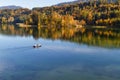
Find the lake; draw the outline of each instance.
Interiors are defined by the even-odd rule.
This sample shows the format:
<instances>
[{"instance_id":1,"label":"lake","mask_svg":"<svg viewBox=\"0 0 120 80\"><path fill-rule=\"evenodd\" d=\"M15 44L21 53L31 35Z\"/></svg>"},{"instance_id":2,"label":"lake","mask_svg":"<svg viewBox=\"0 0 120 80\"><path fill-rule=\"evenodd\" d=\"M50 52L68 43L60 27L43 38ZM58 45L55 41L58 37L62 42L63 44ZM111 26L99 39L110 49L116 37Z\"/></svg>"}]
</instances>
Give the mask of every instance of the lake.
<instances>
[{"instance_id":1,"label":"lake","mask_svg":"<svg viewBox=\"0 0 120 80\"><path fill-rule=\"evenodd\" d=\"M0 80L120 80L120 75L119 77L120 71L120 30L118 29L111 29L98 28L100 29L92 28L83 28L75 30L72 28L69 29L65 28L60 29L58 28L20 28L16 26L12 25L4 25L0 27L0 76ZM42 44L42 47L38 48L34 48L31 46L38 43Z\"/></svg>"}]
</instances>

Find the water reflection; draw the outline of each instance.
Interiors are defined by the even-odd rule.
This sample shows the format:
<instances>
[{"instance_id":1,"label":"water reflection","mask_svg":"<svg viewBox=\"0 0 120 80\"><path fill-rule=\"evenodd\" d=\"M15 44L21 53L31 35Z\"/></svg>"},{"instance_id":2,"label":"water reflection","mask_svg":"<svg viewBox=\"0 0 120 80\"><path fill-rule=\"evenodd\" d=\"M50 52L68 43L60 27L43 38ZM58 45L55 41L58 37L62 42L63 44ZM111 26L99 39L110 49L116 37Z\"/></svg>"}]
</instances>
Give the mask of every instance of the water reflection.
<instances>
[{"instance_id":1,"label":"water reflection","mask_svg":"<svg viewBox=\"0 0 120 80\"><path fill-rule=\"evenodd\" d=\"M53 27L53 28L48 27L48 28L44 27L40 28L22 28L12 25L4 25L0 27L0 76L0 80L120 80L120 49L119 51L120 45L120 31L117 29L99 29L79 28L81 29L75 28L57 28ZM37 42L42 43L42 47L36 49L32 47L32 45ZM96 47L96 46L100 46L101 47ZM113 48L111 49L108 48Z\"/></svg>"},{"instance_id":2,"label":"water reflection","mask_svg":"<svg viewBox=\"0 0 120 80\"><path fill-rule=\"evenodd\" d=\"M49 39L56 40L56 39L68 41L73 42L80 44L85 44L95 46L97 46L109 48L120 48L120 29L114 29L110 28L106 29L107 28L71 28L73 27L69 28L63 28L49 27L45 27L29 28L21 28L14 25L2 25L0 28L0 34L10 36L23 36L27 37L29 36L33 36L34 39L44 38L45 39Z\"/></svg>"}]
</instances>

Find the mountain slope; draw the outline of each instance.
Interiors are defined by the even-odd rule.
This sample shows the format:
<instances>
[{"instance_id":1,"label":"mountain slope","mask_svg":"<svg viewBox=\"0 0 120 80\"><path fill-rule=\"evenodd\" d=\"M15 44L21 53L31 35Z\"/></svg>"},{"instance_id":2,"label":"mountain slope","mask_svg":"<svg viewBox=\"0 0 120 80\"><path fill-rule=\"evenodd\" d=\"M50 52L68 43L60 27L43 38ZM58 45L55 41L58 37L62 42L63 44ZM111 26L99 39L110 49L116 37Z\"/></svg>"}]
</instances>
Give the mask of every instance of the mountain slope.
<instances>
[{"instance_id":1,"label":"mountain slope","mask_svg":"<svg viewBox=\"0 0 120 80\"><path fill-rule=\"evenodd\" d=\"M71 2L63 2L63 3L59 3L59 4L57 4L57 6L60 6L65 4L75 4L75 3L79 3L79 2L88 2L88 1L92 1L92 0L75 0L75 1L71 1ZM112 1L112 2L116 2L117 0L107 0L108 2L111 2ZM96 0L96 1L99 1L99 0ZM94 0L93 0L94 1Z\"/></svg>"},{"instance_id":2,"label":"mountain slope","mask_svg":"<svg viewBox=\"0 0 120 80\"><path fill-rule=\"evenodd\" d=\"M19 9L23 7L12 5L8 6L1 6L0 9Z\"/></svg>"}]
</instances>

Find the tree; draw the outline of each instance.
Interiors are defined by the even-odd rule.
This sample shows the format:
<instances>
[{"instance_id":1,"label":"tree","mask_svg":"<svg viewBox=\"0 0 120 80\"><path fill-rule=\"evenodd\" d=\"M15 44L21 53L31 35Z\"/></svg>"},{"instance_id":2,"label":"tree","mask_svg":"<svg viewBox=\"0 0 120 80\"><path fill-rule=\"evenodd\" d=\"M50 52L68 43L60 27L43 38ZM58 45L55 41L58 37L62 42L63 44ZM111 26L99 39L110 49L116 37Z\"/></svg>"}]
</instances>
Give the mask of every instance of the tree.
<instances>
[{"instance_id":1,"label":"tree","mask_svg":"<svg viewBox=\"0 0 120 80\"><path fill-rule=\"evenodd\" d=\"M117 2L119 5L120 7L120 0L117 0Z\"/></svg>"},{"instance_id":2,"label":"tree","mask_svg":"<svg viewBox=\"0 0 120 80\"><path fill-rule=\"evenodd\" d=\"M34 11L31 16L32 20L34 25L38 25L38 12L36 11Z\"/></svg>"}]
</instances>

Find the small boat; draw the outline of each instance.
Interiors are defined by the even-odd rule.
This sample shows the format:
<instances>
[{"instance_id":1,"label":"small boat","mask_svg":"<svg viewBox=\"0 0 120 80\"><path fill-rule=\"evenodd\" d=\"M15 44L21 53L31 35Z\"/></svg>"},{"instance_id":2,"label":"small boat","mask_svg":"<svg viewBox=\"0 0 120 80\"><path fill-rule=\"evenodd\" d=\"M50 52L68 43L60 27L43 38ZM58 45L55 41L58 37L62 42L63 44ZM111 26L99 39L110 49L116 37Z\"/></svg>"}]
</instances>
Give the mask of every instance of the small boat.
<instances>
[{"instance_id":1,"label":"small boat","mask_svg":"<svg viewBox=\"0 0 120 80\"><path fill-rule=\"evenodd\" d=\"M37 44L33 45L33 48L38 48L42 46L41 44Z\"/></svg>"}]
</instances>

